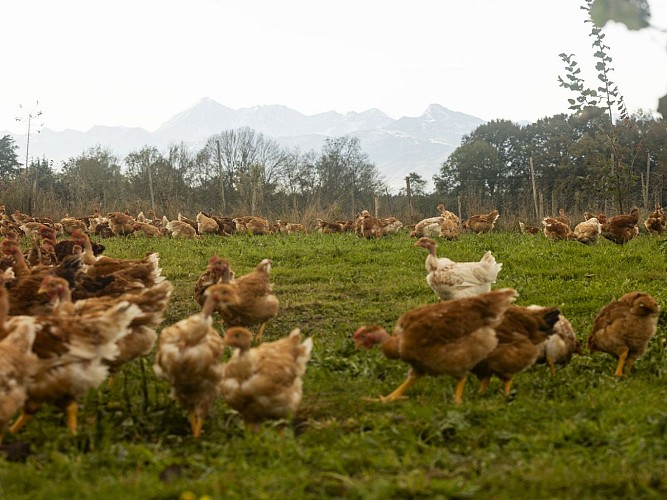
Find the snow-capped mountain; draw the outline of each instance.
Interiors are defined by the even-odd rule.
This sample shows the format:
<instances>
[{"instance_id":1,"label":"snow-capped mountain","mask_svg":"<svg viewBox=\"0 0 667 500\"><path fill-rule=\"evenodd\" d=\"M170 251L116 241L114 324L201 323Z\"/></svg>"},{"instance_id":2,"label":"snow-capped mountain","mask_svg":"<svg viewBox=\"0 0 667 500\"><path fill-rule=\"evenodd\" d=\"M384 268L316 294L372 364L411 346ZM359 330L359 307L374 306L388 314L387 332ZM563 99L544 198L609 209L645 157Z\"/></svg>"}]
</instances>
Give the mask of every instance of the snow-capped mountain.
<instances>
[{"instance_id":1,"label":"snow-capped mountain","mask_svg":"<svg viewBox=\"0 0 667 500\"><path fill-rule=\"evenodd\" d=\"M326 138L348 135L358 136L363 150L392 187L402 186L407 175L414 171L427 180L439 171L441 164L460 143L462 137L485 122L481 119L463 113L452 111L437 104L430 104L421 116L393 119L377 109L343 114L333 111L308 116L285 106L273 105L236 109L229 108L209 98L203 98L192 107L175 115L152 133L140 128L94 126L86 132L68 130L57 132L44 128L40 134L31 135L30 152L32 157L44 157L57 163L82 154L89 148L99 145L112 151L120 158L147 145L166 151L168 145L182 142L195 148L200 147L212 135L241 127L249 127L277 140L282 146L319 151ZM25 144L25 136L12 134L17 144Z\"/></svg>"}]
</instances>

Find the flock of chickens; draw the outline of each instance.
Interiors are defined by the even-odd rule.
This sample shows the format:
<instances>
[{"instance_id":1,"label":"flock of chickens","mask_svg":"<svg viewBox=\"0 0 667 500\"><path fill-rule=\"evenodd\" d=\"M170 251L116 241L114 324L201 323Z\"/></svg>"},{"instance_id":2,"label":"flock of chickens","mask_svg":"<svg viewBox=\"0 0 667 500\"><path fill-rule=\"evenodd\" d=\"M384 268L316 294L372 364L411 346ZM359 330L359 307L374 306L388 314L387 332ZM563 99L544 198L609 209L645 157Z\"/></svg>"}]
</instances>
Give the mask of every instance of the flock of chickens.
<instances>
[{"instance_id":1,"label":"flock of chickens","mask_svg":"<svg viewBox=\"0 0 667 500\"><path fill-rule=\"evenodd\" d=\"M88 392L118 372L124 364L155 351L154 374L170 384L172 397L187 413L193 437L201 436L205 418L219 397L240 414L249 430L256 431L265 419L285 419L296 412L302 397L302 382L313 347L312 338L303 340L298 329L278 341L262 342L265 323L278 314L279 302L270 284L271 259L263 259L251 273L237 277L226 260L214 254L194 285L194 298L202 307L198 313L170 325L161 325L174 287L162 274L157 253L148 253L143 259L119 259L102 255L104 246L89 240L90 226L60 224L69 237L57 241L58 229L37 219L22 222L20 228L33 242L24 252L19 234L0 209L1 252L0 273L0 440L8 425L10 433L18 433L46 402L63 407L70 432L76 435L78 404ZM547 363L554 374L556 364L566 364L574 354L584 352L569 322L556 307L513 305L518 291L508 288L491 290L503 266L487 251L478 262L457 262L438 256L435 236L451 239L460 227L482 233L491 230L498 217L497 211L463 221L440 205L440 216L419 222L410 233L426 251L426 281L441 300L406 312L398 320L392 334L378 326L361 326L353 335L355 346L369 348L377 344L388 358L401 360L411 365L406 381L380 402L398 400L421 376L449 375L457 380L454 401L461 404L467 376L471 373L481 380L480 392L486 391L493 376L503 381L505 395L509 394L514 376L539 362ZM659 306L652 296L635 290L599 310L586 344L590 352L603 351L618 358L617 377L627 373L646 349L657 328ZM543 220L545 235L566 233L565 238L594 244L598 234L638 223L638 210L616 218L591 217L570 231L564 215ZM360 236L375 237L400 228L396 220L379 222L364 210L352 225ZM667 227L663 211L658 207L645 223L648 231ZM112 212L106 222L113 234L123 234L121 217ZM337 224L317 220L322 232L339 232ZM216 314L225 326L223 338L213 325ZM619 244L630 240L634 230L617 234ZM147 231L133 219L132 232ZM232 356L223 362L225 347L232 349ZM573 235L588 234L587 242Z\"/></svg>"}]
</instances>

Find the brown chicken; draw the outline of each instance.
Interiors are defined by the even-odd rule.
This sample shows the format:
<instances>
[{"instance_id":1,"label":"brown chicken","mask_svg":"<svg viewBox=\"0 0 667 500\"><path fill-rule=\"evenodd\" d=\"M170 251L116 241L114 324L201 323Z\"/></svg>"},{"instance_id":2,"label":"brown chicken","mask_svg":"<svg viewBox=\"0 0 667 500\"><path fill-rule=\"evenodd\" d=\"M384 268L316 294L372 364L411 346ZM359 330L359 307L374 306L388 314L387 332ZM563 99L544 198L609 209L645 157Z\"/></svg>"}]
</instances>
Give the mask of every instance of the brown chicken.
<instances>
[{"instance_id":1,"label":"brown chicken","mask_svg":"<svg viewBox=\"0 0 667 500\"><path fill-rule=\"evenodd\" d=\"M173 238L195 238L198 236L195 228L189 223L177 220L172 220L174 221L170 221L166 224L166 228Z\"/></svg>"},{"instance_id":2,"label":"brown chicken","mask_svg":"<svg viewBox=\"0 0 667 500\"><path fill-rule=\"evenodd\" d=\"M222 358L224 351L223 341L217 330L212 326L212 314L215 309L223 305L231 305L239 300L232 286L227 285L213 285L206 290L204 306L200 312L162 329L153 368L157 377L167 381L171 387L171 397L175 400L186 410L191 427L193 437L200 437L205 419L219 394L223 371Z\"/></svg>"},{"instance_id":3,"label":"brown chicken","mask_svg":"<svg viewBox=\"0 0 667 500\"><path fill-rule=\"evenodd\" d=\"M450 211L446 210L444 204L440 204L436 207L440 214L445 220L448 220L452 222L457 226L461 223L460 219L457 215Z\"/></svg>"},{"instance_id":4,"label":"brown chicken","mask_svg":"<svg viewBox=\"0 0 667 500\"><path fill-rule=\"evenodd\" d=\"M496 290L473 297L445 301L416 308L402 315L399 319L391 335L380 326L360 327L353 335L356 347L370 348L379 343L384 355L391 359L399 359L411 365L406 381L388 396L378 398L383 402L390 402L401 398L406 390L425 375L448 375L457 379L454 403L461 404L465 384L468 373L494 350L498 343L495 328L502 322L505 312L518 295L514 289L505 288Z\"/></svg>"},{"instance_id":5,"label":"brown chicken","mask_svg":"<svg viewBox=\"0 0 667 500\"><path fill-rule=\"evenodd\" d=\"M203 306L205 299L204 291L213 284L226 283L230 283L234 277L227 261L215 255L209 259L206 270L199 276L195 284L194 291L194 297L197 303L201 306Z\"/></svg>"},{"instance_id":6,"label":"brown chicken","mask_svg":"<svg viewBox=\"0 0 667 500\"><path fill-rule=\"evenodd\" d=\"M225 344L233 349L233 355L224 366L221 391L226 403L239 412L248 430L258 432L262 421L289 418L295 414L302 398L302 381L313 346L312 338L307 338L302 343L299 329L294 329L287 338L261 344L256 348L251 347L252 333L243 327L232 327L227 330L224 337Z\"/></svg>"},{"instance_id":7,"label":"brown chicken","mask_svg":"<svg viewBox=\"0 0 667 500\"><path fill-rule=\"evenodd\" d=\"M462 227L463 230L470 230L478 234L490 232L494 227L499 215L498 210L494 210L486 214L474 215L463 222Z\"/></svg>"},{"instance_id":8,"label":"brown chicken","mask_svg":"<svg viewBox=\"0 0 667 500\"><path fill-rule=\"evenodd\" d=\"M540 353L535 363L546 363L549 367L551 375L555 375L557 364L564 365L568 364L571 360L574 354L582 355L583 351L581 343L577 338L573 328L571 324L567 318L561 314L553 328L553 334L546 340L539 345L540 349ZM529 308L535 308L540 306L529 306Z\"/></svg>"},{"instance_id":9,"label":"brown chicken","mask_svg":"<svg viewBox=\"0 0 667 500\"><path fill-rule=\"evenodd\" d=\"M660 235L667 232L667 219L662 208L660 204L656 204L655 209L652 213L648 215L647 219L644 221L644 225L648 232L653 235Z\"/></svg>"},{"instance_id":10,"label":"brown chicken","mask_svg":"<svg viewBox=\"0 0 667 500\"><path fill-rule=\"evenodd\" d=\"M317 218L316 223L316 231L323 234L327 234L342 233L344 232L344 228L341 223L333 222L329 222L325 221L320 218Z\"/></svg>"},{"instance_id":11,"label":"brown chicken","mask_svg":"<svg viewBox=\"0 0 667 500\"><path fill-rule=\"evenodd\" d=\"M117 236L122 236L130 234L134 231L134 225L135 219L127 214L120 212L108 212L107 217L109 227L113 234Z\"/></svg>"},{"instance_id":12,"label":"brown chicken","mask_svg":"<svg viewBox=\"0 0 667 500\"><path fill-rule=\"evenodd\" d=\"M519 373L534 365L540 353L540 344L553 334L553 326L558 320L560 312L556 307L547 308L543 307L531 308L513 305L506 310L501 323L495 327L498 343L491 353L473 368L472 372L481 380L480 393L484 393L487 389L493 376L498 377L504 384L504 395L509 396L514 375Z\"/></svg>"},{"instance_id":13,"label":"brown chicken","mask_svg":"<svg viewBox=\"0 0 667 500\"><path fill-rule=\"evenodd\" d=\"M541 232L542 230L536 226L528 225L520 221L519 223L520 231L521 233L528 234L537 234Z\"/></svg>"},{"instance_id":14,"label":"brown chicken","mask_svg":"<svg viewBox=\"0 0 667 500\"><path fill-rule=\"evenodd\" d=\"M36 370L37 364L37 357L32 351L32 346L35 338L37 325L35 318L28 316L17 317L11 320L7 320L6 315L1 319L5 322L0 326L0 375L0 444L2 440L4 431L9 422L23 406L27 398L27 392L26 388Z\"/></svg>"},{"instance_id":15,"label":"brown chicken","mask_svg":"<svg viewBox=\"0 0 667 500\"><path fill-rule=\"evenodd\" d=\"M212 218L207 216L203 213L199 212L196 217L197 229L197 234L218 234L219 230L218 223Z\"/></svg>"},{"instance_id":16,"label":"brown chicken","mask_svg":"<svg viewBox=\"0 0 667 500\"><path fill-rule=\"evenodd\" d=\"M604 306L598 313L594 321L591 334L587 340L587 347L591 353L599 351L608 353L619 359L615 374L619 377L623 376L625 366L625 374L629 373L635 361L646 351L650 338L655 335L660 309L655 299L649 294L637 291L628 293Z\"/></svg>"},{"instance_id":17,"label":"brown chicken","mask_svg":"<svg viewBox=\"0 0 667 500\"><path fill-rule=\"evenodd\" d=\"M566 214L564 209L560 207L559 212L559 214L555 219L564 224L570 228L572 224L571 220Z\"/></svg>"},{"instance_id":18,"label":"brown chicken","mask_svg":"<svg viewBox=\"0 0 667 500\"><path fill-rule=\"evenodd\" d=\"M77 433L77 423L78 401L91 389L99 386L108 376L108 366L104 363L113 359L118 355L117 341L127 333L127 328L134 318L141 313L138 307L122 300L103 312L92 313L74 318L52 315L31 317L37 323L35 339L32 346L32 351L38 358L34 375L26 387L27 397L19 417L10 428L10 432L16 433L36 414L46 401L64 407L67 415L67 425L72 435ZM7 320L8 305L7 294L4 287L0 287L0 324L5 325L9 322L21 321L20 316Z\"/></svg>"},{"instance_id":19,"label":"brown chicken","mask_svg":"<svg viewBox=\"0 0 667 500\"><path fill-rule=\"evenodd\" d=\"M11 256L13 264L12 268L16 277L10 281L9 277L6 281L8 290L9 314L14 315L25 315L48 314L52 308L48 305L48 298L37 293L43 279L47 274L62 277L72 285L81 273L82 263L80 256L70 256L55 266L37 266L30 268L24 258L18 242L6 239L1 244L2 251L7 255Z\"/></svg>"},{"instance_id":20,"label":"brown chicken","mask_svg":"<svg viewBox=\"0 0 667 500\"><path fill-rule=\"evenodd\" d=\"M238 233L252 235L262 235L272 233L271 225L268 220L254 216L245 216L232 219L236 226L236 232Z\"/></svg>"},{"instance_id":21,"label":"brown chicken","mask_svg":"<svg viewBox=\"0 0 667 500\"><path fill-rule=\"evenodd\" d=\"M232 285L235 289L239 298L238 304L222 304L218 310L226 326L239 326L250 327L259 324L259 328L255 337L259 344L262 340L263 333L267 321L276 316L279 305L278 299L273 293L270 281L270 274L272 263L271 259L264 259L256 266L255 270L238 278L234 278L234 274L229 268L229 273L225 273L223 282Z\"/></svg>"},{"instance_id":22,"label":"brown chicken","mask_svg":"<svg viewBox=\"0 0 667 500\"><path fill-rule=\"evenodd\" d=\"M422 237L414 245L426 249L429 253L425 262L425 267L428 273L426 279L427 283L442 300L467 297L490 291L492 283L494 283L502 267L502 263L497 263L491 252L487 251L479 262L455 262L447 258L437 258L437 244L432 238Z\"/></svg>"},{"instance_id":23,"label":"brown chicken","mask_svg":"<svg viewBox=\"0 0 667 500\"><path fill-rule=\"evenodd\" d=\"M457 240L459 236L459 226L454 220L445 218L440 226L440 237L449 240Z\"/></svg>"},{"instance_id":24,"label":"brown chicken","mask_svg":"<svg viewBox=\"0 0 667 500\"><path fill-rule=\"evenodd\" d=\"M568 240L574 237L568 225L555 218L550 218L548 217L543 219L542 223L543 225L543 232L546 237L551 240L554 241Z\"/></svg>"},{"instance_id":25,"label":"brown chicken","mask_svg":"<svg viewBox=\"0 0 667 500\"><path fill-rule=\"evenodd\" d=\"M639 211L637 207L634 207L629 214L623 214L607 218L606 222L602 224L601 231L601 235L605 238L617 244L624 244L636 237L639 233L638 221L639 219Z\"/></svg>"},{"instance_id":26,"label":"brown chicken","mask_svg":"<svg viewBox=\"0 0 667 500\"><path fill-rule=\"evenodd\" d=\"M116 298L107 296L84 299L73 302L68 282L62 278L47 276L43 280L38 292L46 295L49 299L55 314L67 317L86 315L95 312L102 312L110 308L119 301L126 301L139 307L141 314L134 317L128 328L128 333L118 340L117 345L119 350L118 355L107 363L112 373L117 372L121 366L137 358L148 355L152 350L157 339L156 330L163 321L163 314L169 302L173 289L171 283L166 280L151 287L139 290L134 293L127 293Z\"/></svg>"}]
</instances>

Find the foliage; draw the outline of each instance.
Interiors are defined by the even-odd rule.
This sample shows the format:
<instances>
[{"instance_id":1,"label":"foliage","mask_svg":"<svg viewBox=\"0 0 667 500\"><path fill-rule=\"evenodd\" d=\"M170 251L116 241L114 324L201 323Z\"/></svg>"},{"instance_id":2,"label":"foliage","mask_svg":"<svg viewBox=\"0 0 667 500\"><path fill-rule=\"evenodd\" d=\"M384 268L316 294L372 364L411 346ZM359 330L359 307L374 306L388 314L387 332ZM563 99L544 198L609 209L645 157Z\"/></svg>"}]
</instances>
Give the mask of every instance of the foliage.
<instances>
[{"instance_id":1,"label":"foliage","mask_svg":"<svg viewBox=\"0 0 667 500\"><path fill-rule=\"evenodd\" d=\"M388 393L404 379L407 365L384 358L379 351L355 351L349 336L361 324L377 323L390 328L402 312L437 299L425 282L424 254L405 233L375 241L344 235L210 236L197 241L165 239L113 238L103 241L111 257L139 258L148 250L159 251L163 273L176 287L164 321L168 325L197 310L192 294L194 280L214 252L227 258L238 275L250 271L261 258L272 257L274 290L281 302L280 314L266 326L268 340L279 338L298 325L316 344L304 381L304 400L295 420L282 437L267 423L258 435L244 434L239 417L219 400L200 440L191 439L185 415L168 396L168 388L151 373L152 358L125 366L114 383L90 394L80 412L80 435L68 438L60 410L46 406L19 436L6 436L2 455L17 461L0 458L0 493L7 498L244 498L467 498L663 498L667 494L666 329L664 313L646 354L637 362L631 375L620 380L613 376L616 360L602 354L579 356L551 377L546 366L537 366L517 376L509 399L496 382L485 396L478 396L476 380L469 380L461 407L452 404L454 380L426 377L408 392L409 399L389 405L362 401L362 397ZM487 249L504 265L495 287L514 286L519 292L518 304L558 305L574 326L579 338L585 340L596 311L610 300L636 288L653 294L664 309L667 304L665 255L660 241L643 234L623 247L604 241L592 248L573 242L551 243L543 237L509 232L462 236L458 241L440 241L439 254L460 261L477 259Z\"/></svg>"},{"instance_id":2,"label":"foliage","mask_svg":"<svg viewBox=\"0 0 667 500\"><path fill-rule=\"evenodd\" d=\"M21 164L18 160L18 155L16 151L18 147L12 137L8 134L0 138L0 175L3 179L15 177L18 173Z\"/></svg>"}]
</instances>

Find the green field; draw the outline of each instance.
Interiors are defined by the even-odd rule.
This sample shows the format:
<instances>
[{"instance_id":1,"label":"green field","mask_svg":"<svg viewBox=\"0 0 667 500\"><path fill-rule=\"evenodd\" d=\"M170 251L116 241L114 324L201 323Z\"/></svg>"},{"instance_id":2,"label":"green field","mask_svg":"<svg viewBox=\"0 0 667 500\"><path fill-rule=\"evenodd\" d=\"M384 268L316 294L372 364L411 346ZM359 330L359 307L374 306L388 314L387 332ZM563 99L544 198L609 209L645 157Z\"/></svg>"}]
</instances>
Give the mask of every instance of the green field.
<instances>
[{"instance_id":1,"label":"green field","mask_svg":"<svg viewBox=\"0 0 667 500\"><path fill-rule=\"evenodd\" d=\"M390 329L402 312L437 299L425 281L425 253L405 233L371 242L351 235L294 235L211 237L195 240L116 238L103 241L109 256L138 258L150 250L159 252L163 273L176 287L163 324L170 324L199 310L192 296L194 282L213 253L227 258L237 275L250 271L262 258L272 258L274 290L282 305L278 317L267 325L265 340L277 339L298 326L315 344L304 382L304 395L300 411L283 437L268 422L258 435L245 434L240 418L219 399L199 441L191 437L186 415L168 396L168 386L153 375L151 358L125 366L113 385L89 393L80 412L80 435L69 437L60 410L46 407L18 436L6 436L4 446L11 461L0 458L0 498L245 498L663 498L667 497L667 333L662 313L658 332L628 378L613 377L616 359L601 353L576 357L552 377L544 364L516 376L510 397L505 399L497 380L483 397L477 394L478 382L470 378L461 407L453 405L454 379L426 377L408 391L409 399L389 404L364 402L363 397L390 393L405 377L408 365L385 359L379 350L355 350L350 336L360 325L375 323ZM465 234L456 242L439 241L438 254L459 261L477 260L489 249L504 266L495 286L518 289L518 304L558 305L584 342L598 309L632 289L648 292L667 310L667 268L665 250L659 241L644 234L622 247L603 240L592 248L573 242L552 243L543 237L510 232L482 235Z\"/></svg>"}]
</instances>

